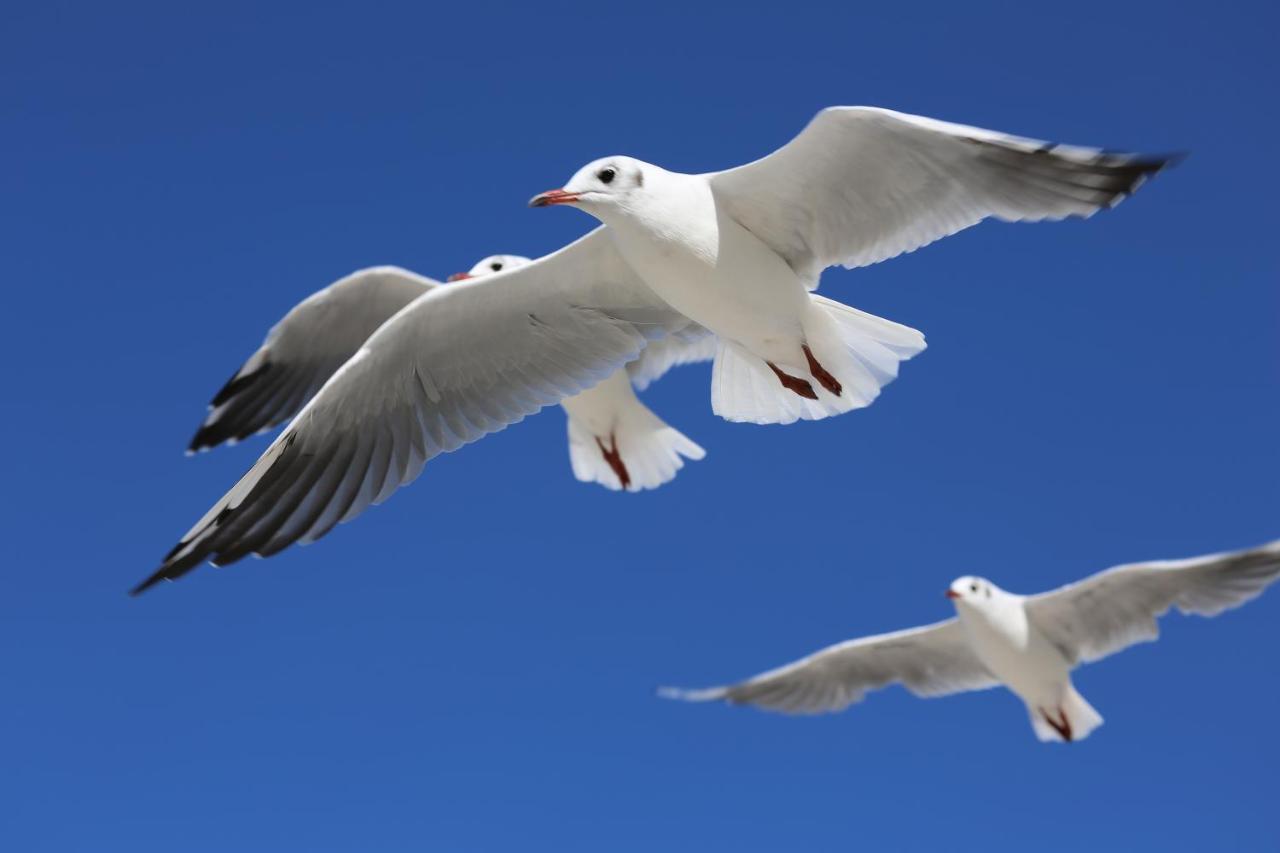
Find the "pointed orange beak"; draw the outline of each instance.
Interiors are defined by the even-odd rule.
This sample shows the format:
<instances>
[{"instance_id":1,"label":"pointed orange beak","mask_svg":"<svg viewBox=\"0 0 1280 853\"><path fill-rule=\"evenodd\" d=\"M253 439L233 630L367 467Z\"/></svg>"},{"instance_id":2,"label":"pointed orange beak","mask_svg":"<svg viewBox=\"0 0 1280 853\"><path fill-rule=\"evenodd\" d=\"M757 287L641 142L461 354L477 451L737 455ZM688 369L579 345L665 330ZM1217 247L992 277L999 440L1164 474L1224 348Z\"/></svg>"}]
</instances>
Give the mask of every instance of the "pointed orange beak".
<instances>
[{"instance_id":1,"label":"pointed orange beak","mask_svg":"<svg viewBox=\"0 0 1280 853\"><path fill-rule=\"evenodd\" d=\"M945 592L945 596L949 599L958 599L961 597L959 593L952 589L949 589Z\"/></svg>"},{"instance_id":2,"label":"pointed orange beak","mask_svg":"<svg viewBox=\"0 0 1280 853\"><path fill-rule=\"evenodd\" d=\"M470 273L460 272L451 275L447 278L447 282L455 282L469 279L473 277Z\"/></svg>"},{"instance_id":3,"label":"pointed orange beak","mask_svg":"<svg viewBox=\"0 0 1280 853\"><path fill-rule=\"evenodd\" d=\"M533 197L529 202L529 207L543 207L553 205L572 203L578 201L579 195L575 193L568 192L562 189L555 189L540 194Z\"/></svg>"}]
</instances>

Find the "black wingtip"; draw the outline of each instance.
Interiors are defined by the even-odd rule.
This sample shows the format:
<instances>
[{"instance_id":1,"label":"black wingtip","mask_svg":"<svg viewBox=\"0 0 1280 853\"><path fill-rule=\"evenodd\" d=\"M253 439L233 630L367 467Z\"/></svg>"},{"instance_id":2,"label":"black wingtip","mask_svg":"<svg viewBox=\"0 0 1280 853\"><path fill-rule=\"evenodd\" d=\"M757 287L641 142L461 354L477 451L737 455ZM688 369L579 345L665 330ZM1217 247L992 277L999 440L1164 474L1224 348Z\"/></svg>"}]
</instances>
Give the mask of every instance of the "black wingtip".
<instances>
[{"instance_id":1,"label":"black wingtip","mask_svg":"<svg viewBox=\"0 0 1280 853\"><path fill-rule=\"evenodd\" d=\"M243 440L256 432L252 424L246 425L236 412L224 413L219 420L202 424L192 438L186 452L190 455L214 448L226 442ZM260 364L246 374L244 366L226 382L210 402L210 409L216 409L252 387L257 386L273 365L264 357Z\"/></svg>"},{"instance_id":2,"label":"black wingtip","mask_svg":"<svg viewBox=\"0 0 1280 853\"><path fill-rule=\"evenodd\" d=\"M224 426L220 426L218 422L202 424L189 443L186 453L190 455L214 448L225 442L240 439L235 430L228 429Z\"/></svg>"},{"instance_id":3,"label":"black wingtip","mask_svg":"<svg viewBox=\"0 0 1280 853\"><path fill-rule=\"evenodd\" d=\"M224 385L213 398L210 405L216 407L221 405L240 392L248 385L261 377L270 366L270 362L264 359L260 366L248 373L243 373L244 367L240 368Z\"/></svg>"},{"instance_id":4,"label":"black wingtip","mask_svg":"<svg viewBox=\"0 0 1280 853\"><path fill-rule=\"evenodd\" d=\"M1133 156L1130 162L1131 167L1141 171L1145 175L1153 175L1167 169L1176 167L1182 164L1190 155L1190 151L1175 151L1150 155L1139 155Z\"/></svg>"},{"instance_id":5,"label":"black wingtip","mask_svg":"<svg viewBox=\"0 0 1280 853\"><path fill-rule=\"evenodd\" d=\"M170 580L167 569L163 568L158 570L150 576L132 588L129 592L129 597L137 597L152 587L160 583L161 581Z\"/></svg>"}]
</instances>

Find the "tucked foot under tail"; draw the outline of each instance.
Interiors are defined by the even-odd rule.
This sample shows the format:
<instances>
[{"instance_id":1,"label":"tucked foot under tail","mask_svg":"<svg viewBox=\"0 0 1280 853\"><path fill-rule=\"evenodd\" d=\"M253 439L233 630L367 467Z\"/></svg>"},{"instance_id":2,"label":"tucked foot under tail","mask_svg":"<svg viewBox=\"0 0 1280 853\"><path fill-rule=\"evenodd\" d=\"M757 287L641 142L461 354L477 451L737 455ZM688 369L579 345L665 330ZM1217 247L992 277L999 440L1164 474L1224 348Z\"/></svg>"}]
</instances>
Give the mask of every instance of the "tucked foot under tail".
<instances>
[{"instance_id":1,"label":"tucked foot under tail","mask_svg":"<svg viewBox=\"0 0 1280 853\"><path fill-rule=\"evenodd\" d=\"M1103 718L1075 689L1073 685L1068 684L1060 702L1055 705L1028 704L1028 712L1037 738L1042 741L1052 741L1073 742L1085 739L1091 732L1103 723Z\"/></svg>"},{"instance_id":2,"label":"tucked foot under tail","mask_svg":"<svg viewBox=\"0 0 1280 853\"><path fill-rule=\"evenodd\" d=\"M618 451L616 433L610 433L608 448L600 437L595 437L595 441L604 460L609 466L617 477L623 490L629 489L631 482L630 474Z\"/></svg>"},{"instance_id":3,"label":"tucked foot under tail","mask_svg":"<svg viewBox=\"0 0 1280 853\"><path fill-rule=\"evenodd\" d=\"M805 344L802 349L807 361L810 372L827 391L837 396L841 395L843 389L841 383L820 364L814 356L809 346Z\"/></svg>"},{"instance_id":4,"label":"tucked foot under tail","mask_svg":"<svg viewBox=\"0 0 1280 853\"><path fill-rule=\"evenodd\" d=\"M870 405L882 388L897 376L899 364L925 349L924 335L914 329L862 312L812 293L802 335L795 352L796 364L767 361L736 341L720 338L713 371L712 390L713 412L727 420L762 424L791 423L797 420L817 420ZM801 372L806 368L818 386L787 371Z\"/></svg>"},{"instance_id":5,"label":"tucked foot under tail","mask_svg":"<svg viewBox=\"0 0 1280 853\"><path fill-rule=\"evenodd\" d=\"M1065 742L1070 742L1073 740L1070 722L1061 708L1055 709L1058 718L1056 719L1048 712L1042 708L1038 708L1039 712L1044 720L1059 736Z\"/></svg>"},{"instance_id":6,"label":"tucked foot under tail","mask_svg":"<svg viewBox=\"0 0 1280 853\"><path fill-rule=\"evenodd\" d=\"M817 395L812 386L807 380L789 375L781 370L772 362L765 362L777 377L783 387L806 399L817 400Z\"/></svg>"},{"instance_id":7,"label":"tucked foot under tail","mask_svg":"<svg viewBox=\"0 0 1280 853\"><path fill-rule=\"evenodd\" d=\"M593 388L561 402L568 418L570 460L575 477L581 482L596 482L612 490L637 491L659 487L674 478L686 459L701 460L706 452L698 445L663 421L637 398L625 369L619 371Z\"/></svg>"}]
</instances>

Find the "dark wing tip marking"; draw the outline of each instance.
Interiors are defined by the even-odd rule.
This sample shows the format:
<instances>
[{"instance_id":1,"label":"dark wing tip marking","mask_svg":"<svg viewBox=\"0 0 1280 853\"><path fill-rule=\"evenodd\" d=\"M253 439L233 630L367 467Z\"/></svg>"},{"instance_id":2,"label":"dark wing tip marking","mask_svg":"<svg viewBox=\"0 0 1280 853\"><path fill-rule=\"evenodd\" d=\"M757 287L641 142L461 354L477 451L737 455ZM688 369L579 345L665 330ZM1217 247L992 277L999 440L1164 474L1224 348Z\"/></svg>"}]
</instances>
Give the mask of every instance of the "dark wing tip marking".
<instances>
[{"instance_id":1,"label":"dark wing tip marking","mask_svg":"<svg viewBox=\"0 0 1280 853\"><path fill-rule=\"evenodd\" d=\"M271 498L272 476L289 467L293 460L289 452L294 446L298 432L286 432L277 456L250 488L242 500L234 507L225 504L217 514L199 529L182 538L164 557L160 567L130 591L130 596L137 596L164 580L176 580L207 561L217 566L234 560L221 560L223 550L230 552L238 541L216 542L219 531L224 525L234 528L236 522L241 520L240 513L260 508L261 498Z\"/></svg>"},{"instance_id":2,"label":"dark wing tip marking","mask_svg":"<svg viewBox=\"0 0 1280 853\"><path fill-rule=\"evenodd\" d=\"M250 373L243 373L243 367L238 370L222 387L217 393L211 402L211 406L215 407L221 405L229 400L265 373L271 365L270 361L264 359L261 365Z\"/></svg>"},{"instance_id":3,"label":"dark wing tip marking","mask_svg":"<svg viewBox=\"0 0 1280 853\"><path fill-rule=\"evenodd\" d=\"M262 364L249 373L242 373L243 367L224 384L210 404L211 410L229 404L229 408L215 421L202 423L188 445L187 454L192 454L218 446L226 442L244 440L263 428L257 409L261 408L261 400L256 399L257 392L271 390L263 387L262 381L271 371L272 363L264 358Z\"/></svg>"}]
</instances>

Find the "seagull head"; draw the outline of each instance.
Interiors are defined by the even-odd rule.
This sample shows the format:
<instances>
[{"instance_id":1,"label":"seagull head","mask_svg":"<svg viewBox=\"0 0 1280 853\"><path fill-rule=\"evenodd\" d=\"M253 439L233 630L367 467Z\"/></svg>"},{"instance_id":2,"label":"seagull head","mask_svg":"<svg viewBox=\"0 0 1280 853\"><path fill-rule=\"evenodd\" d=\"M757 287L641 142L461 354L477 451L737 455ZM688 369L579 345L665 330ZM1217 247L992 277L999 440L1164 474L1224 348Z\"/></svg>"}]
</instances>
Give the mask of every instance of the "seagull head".
<instances>
[{"instance_id":1,"label":"seagull head","mask_svg":"<svg viewBox=\"0 0 1280 853\"><path fill-rule=\"evenodd\" d=\"M956 607L967 606L981 608L995 597L999 596L1002 591L989 581L983 578L974 576L964 576L954 580L945 593L946 597L952 600Z\"/></svg>"},{"instance_id":2,"label":"seagull head","mask_svg":"<svg viewBox=\"0 0 1280 853\"><path fill-rule=\"evenodd\" d=\"M455 282L497 273L522 266L530 262L530 258L514 255L492 255L482 259L466 272L461 272L450 275L446 281Z\"/></svg>"},{"instance_id":3,"label":"seagull head","mask_svg":"<svg viewBox=\"0 0 1280 853\"><path fill-rule=\"evenodd\" d=\"M622 156L614 156L597 160L580 169L563 188L544 192L532 198L529 203L532 208L566 204L594 212L613 206L625 206L630 199L644 187L647 165L633 158Z\"/></svg>"}]
</instances>

